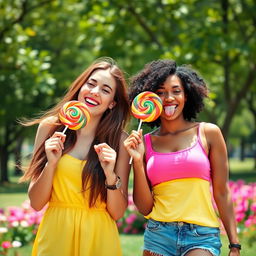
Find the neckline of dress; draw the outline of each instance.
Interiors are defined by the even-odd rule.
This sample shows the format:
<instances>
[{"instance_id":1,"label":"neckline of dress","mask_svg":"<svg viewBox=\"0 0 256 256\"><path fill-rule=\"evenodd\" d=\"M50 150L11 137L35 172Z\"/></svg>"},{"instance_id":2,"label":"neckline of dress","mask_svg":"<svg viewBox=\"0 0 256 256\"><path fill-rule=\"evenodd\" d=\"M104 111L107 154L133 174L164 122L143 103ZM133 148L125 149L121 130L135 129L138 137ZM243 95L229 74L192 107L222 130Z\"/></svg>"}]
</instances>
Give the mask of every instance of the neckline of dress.
<instances>
[{"instance_id":1,"label":"neckline of dress","mask_svg":"<svg viewBox=\"0 0 256 256\"><path fill-rule=\"evenodd\" d=\"M68 157L75 159L73 160L81 161L82 162L87 160L83 160L75 157L71 155L66 153L67 154L63 154L68 156L70 156Z\"/></svg>"}]
</instances>

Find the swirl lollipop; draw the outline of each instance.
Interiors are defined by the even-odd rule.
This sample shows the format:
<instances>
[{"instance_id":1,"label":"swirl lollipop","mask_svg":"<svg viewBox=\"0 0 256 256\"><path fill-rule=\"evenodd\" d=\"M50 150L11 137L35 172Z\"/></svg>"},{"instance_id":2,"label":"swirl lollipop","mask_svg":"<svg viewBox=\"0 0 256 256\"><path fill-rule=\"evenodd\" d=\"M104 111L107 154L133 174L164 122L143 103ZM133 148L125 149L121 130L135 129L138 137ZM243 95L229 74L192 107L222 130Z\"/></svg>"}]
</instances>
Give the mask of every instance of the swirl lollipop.
<instances>
[{"instance_id":1,"label":"swirl lollipop","mask_svg":"<svg viewBox=\"0 0 256 256\"><path fill-rule=\"evenodd\" d=\"M151 122L157 119L161 114L163 108L162 103L162 101L158 95L154 93L149 91L145 91L137 95L134 99L132 103L131 110L134 117L140 119L140 122L138 130L139 130L142 122Z\"/></svg>"},{"instance_id":2,"label":"swirl lollipop","mask_svg":"<svg viewBox=\"0 0 256 256\"><path fill-rule=\"evenodd\" d=\"M137 95L134 99L132 103L131 110L134 117L140 119L140 122L137 131L139 131L143 122L150 122L154 121L160 116L163 109L162 102L162 101L158 95L154 93L149 91L145 91ZM130 165L132 161L132 157L130 160Z\"/></svg>"},{"instance_id":3,"label":"swirl lollipop","mask_svg":"<svg viewBox=\"0 0 256 256\"><path fill-rule=\"evenodd\" d=\"M79 101L70 101L64 104L59 113L59 118L62 124L66 126L63 132L64 134L67 129L68 128L73 130L77 130L86 126L90 120L90 114L85 104Z\"/></svg>"}]
</instances>

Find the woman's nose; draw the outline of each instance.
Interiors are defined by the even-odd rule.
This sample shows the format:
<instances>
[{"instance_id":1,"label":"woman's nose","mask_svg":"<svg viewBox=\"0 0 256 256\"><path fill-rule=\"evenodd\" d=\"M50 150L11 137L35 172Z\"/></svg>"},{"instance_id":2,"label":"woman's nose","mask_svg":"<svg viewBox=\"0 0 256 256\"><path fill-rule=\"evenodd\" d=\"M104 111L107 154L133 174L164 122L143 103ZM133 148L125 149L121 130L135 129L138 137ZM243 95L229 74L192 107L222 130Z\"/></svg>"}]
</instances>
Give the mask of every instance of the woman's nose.
<instances>
[{"instance_id":1,"label":"woman's nose","mask_svg":"<svg viewBox=\"0 0 256 256\"><path fill-rule=\"evenodd\" d=\"M98 97L99 93L99 87L98 86L94 86L96 87L92 88L90 92L92 93L90 94L97 95Z\"/></svg>"},{"instance_id":2,"label":"woman's nose","mask_svg":"<svg viewBox=\"0 0 256 256\"><path fill-rule=\"evenodd\" d=\"M165 100L170 101L174 100L175 99L172 93L170 92L166 92L165 95Z\"/></svg>"}]
</instances>

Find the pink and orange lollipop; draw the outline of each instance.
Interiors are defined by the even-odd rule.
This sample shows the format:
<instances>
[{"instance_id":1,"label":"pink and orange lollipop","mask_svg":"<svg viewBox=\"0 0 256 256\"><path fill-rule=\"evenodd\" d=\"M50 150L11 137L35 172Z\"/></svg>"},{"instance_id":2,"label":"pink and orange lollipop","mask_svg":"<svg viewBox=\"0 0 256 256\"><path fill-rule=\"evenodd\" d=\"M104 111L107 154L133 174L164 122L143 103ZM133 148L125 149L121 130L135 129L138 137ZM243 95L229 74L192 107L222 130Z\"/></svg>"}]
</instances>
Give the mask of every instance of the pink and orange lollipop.
<instances>
[{"instance_id":1,"label":"pink and orange lollipop","mask_svg":"<svg viewBox=\"0 0 256 256\"><path fill-rule=\"evenodd\" d=\"M90 120L90 114L88 110L86 105L82 102L73 100L68 102L64 104L59 113L59 118L62 124L65 125L65 128L63 132L64 134L67 128L74 130L77 130L82 128L86 126Z\"/></svg>"}]
</instances>

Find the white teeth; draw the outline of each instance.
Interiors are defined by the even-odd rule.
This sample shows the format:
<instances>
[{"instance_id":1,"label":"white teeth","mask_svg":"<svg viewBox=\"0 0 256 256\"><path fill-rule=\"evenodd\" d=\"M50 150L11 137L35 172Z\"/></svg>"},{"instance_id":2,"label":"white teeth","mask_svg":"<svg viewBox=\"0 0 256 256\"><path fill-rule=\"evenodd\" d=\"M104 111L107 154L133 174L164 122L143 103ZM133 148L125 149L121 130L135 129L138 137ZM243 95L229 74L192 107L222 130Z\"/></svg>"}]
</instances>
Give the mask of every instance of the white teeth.
<instances>
[{"instance_id":1,"label":"white teeth","mask_svg":"<svg viewBox=\"0 0 256 256\"><path fill-rule=\"evenodd\" d=\"M90 104L97 106L98 104L98 103L90 99L87 98L84 100Z\"/></svg>"},{"instance_id":2,"label":"white teeth","mask_svg":"<svg viewBox=\"0 0 256 256\"><path fill-rule=\"evenodd\" d=\"M172 106L165 106L164 109L166 115L168 116L172 116L174 114L176 107L175 105L170 105Z\"/></svg>"}]
</instances>

